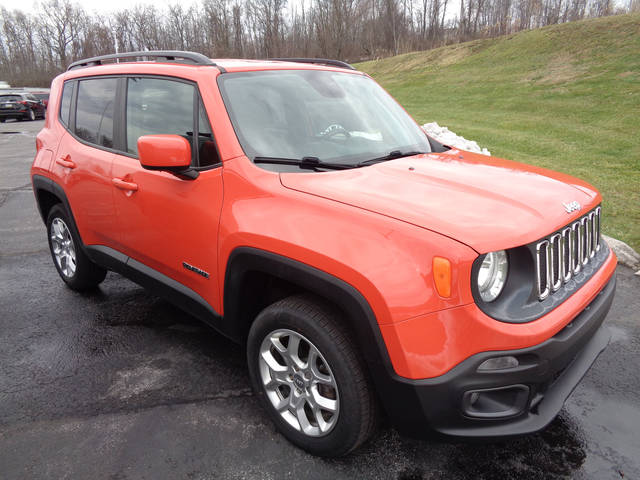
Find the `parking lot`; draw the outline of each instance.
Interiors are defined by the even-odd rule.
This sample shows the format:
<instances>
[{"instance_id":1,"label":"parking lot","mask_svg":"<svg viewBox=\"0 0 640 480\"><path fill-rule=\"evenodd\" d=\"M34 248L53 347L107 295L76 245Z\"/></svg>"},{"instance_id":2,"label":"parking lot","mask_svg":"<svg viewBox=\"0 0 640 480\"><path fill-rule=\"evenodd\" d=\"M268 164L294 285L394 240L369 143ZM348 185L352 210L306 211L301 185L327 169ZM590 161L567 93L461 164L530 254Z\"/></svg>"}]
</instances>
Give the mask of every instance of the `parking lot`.
<instances>
[{"instance_id":1,"label":"parking lot","mask_svg":"<svg viewBox=\"0 0 640 480\"><path fill-rule=\"evenodd\" d=\"M442 479L539 478L640 479L640 277L625 267L618 267L618 293L606 323L613 333L611 343L570 398L560 416L542 433L506 443L448 443L408 439L383 424L376 438L351 456L335 460L317 459L290 445L275 429L252 396L242 350L171 305L112 272L98 290L80 295L64 286L51 262L43 223L38 214L29 182L29 169L35 150L35 136L44 121L0 123L0 479L61 478L157 479L168 478L208 479L213 478L337 478Z\"/></svg>"}]
</instances>

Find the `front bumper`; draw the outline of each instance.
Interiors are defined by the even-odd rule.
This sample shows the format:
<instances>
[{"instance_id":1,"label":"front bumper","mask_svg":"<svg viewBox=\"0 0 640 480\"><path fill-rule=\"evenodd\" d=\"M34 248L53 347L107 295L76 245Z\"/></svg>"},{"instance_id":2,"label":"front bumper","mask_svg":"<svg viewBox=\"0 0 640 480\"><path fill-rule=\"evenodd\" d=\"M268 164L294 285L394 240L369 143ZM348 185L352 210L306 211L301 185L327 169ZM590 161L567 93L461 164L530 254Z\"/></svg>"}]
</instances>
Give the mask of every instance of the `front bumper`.
<instances>
[{"instance_id":1,"label":"front bumper","mask_svg":"<svg viewBox=\"0 0 640 480\"><path fill-rule=\"evenodd\" d=\"M542 343L531 347L514 350L483 352L472 356L441 376L422 380L411 380L396 376L377 382L385 406L392 422L405 434L422 437L434 432L453 437L507 437L525 434L541 430L555 418L566 400L598 356L608 344L610 335L607 329L601 325L609 310L613 300L616 285L615 274L587 307L562 330ZM478 372L478 367L487 359L506 355L516 357L521 362L518 367L498 371Z\"/></svg>"}]
</instances>

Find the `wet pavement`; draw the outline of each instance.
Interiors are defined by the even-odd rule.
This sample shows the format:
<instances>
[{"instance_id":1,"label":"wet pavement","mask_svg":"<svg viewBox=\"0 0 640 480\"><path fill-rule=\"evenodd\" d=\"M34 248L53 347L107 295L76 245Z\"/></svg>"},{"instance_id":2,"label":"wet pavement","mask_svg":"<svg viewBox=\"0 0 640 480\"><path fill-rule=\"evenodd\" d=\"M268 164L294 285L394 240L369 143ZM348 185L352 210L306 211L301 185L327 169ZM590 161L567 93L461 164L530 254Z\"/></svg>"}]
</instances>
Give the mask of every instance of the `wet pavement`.
<instances>
[{"instance_id":1,"label":"wet pavement","mask_svg":"<svg viewBox=\"0 0 640 480\"><path fill-rule=\"evenodd\" d=\"M35 135L43 121L0 123L0 479L44 478L48 479L277 478L493 479L530 478L640 479L640 277L619 266L617 296L606 323L613 332L611 346L601 355L555 421L542 433L505 443L445 443L408 439L383 425L375 439L350 456L336 460L318 459L290 445L273 427L251 394L242 351L237 347L176 308L116 274L109 273L105 282L95 292L80 294L66 288L51 263L43 225L37 213L27 174L35 149Z\"/></svg>"}]
</instances>

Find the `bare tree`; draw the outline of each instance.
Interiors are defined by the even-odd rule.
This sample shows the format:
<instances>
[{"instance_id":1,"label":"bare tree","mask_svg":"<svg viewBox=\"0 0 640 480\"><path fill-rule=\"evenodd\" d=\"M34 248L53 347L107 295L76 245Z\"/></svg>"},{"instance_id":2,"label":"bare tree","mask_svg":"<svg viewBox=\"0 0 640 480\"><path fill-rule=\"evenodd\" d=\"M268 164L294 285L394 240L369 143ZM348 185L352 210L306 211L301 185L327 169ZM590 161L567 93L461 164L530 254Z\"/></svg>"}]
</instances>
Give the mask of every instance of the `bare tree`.
<instances>
[{"instance_id":1,"label":"bare tree","mask_svg":"<svg viewBox=\"0 0 640 480\"><path fill-rule=\"evenodd\" d=\"M47 0L34 14L0 8L0 79L23 85L43 85L75 59L119 51L166 49L195 50L213 57L239 57L316 56L354 60L379 57L482 37L502 35L516 31L585 18L640 10L640 0L629 0L624 8L615 5L613 0L460 0L459 11L448 13L449 0L284 0L203 0L187 8L177 1L164 9L142 4L107 16L90 15L79 5L69 0Z\"/></svg>"}]
</instances>

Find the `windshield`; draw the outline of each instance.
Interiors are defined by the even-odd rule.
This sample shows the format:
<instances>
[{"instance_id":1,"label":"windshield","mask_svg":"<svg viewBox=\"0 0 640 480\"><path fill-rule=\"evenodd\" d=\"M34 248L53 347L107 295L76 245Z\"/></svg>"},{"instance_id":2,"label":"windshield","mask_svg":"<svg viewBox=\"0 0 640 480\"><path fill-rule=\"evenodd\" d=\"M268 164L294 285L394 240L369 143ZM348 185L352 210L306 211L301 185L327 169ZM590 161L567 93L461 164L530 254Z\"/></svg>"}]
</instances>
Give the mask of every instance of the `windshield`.
<instances>
[{"instance_id":1,"label":"windshield","mask_svg":"<svg viewBox=\"0 0 640 480\"><path fill-rule=\"evenodd\" d=\"M0 102L9 102L18 101L22 100L22 97L18 95L0 95Z\"/></svg>"},{"instance_id":2,"label":"windshield","mask_svg":"<svg viewBox=\"0 0 640 480\"><path fill-rule=\"evenodd\" d=\"M280 70L224 74L219 77L219 85L234 128L245 153L252 159L260 158L303 159L310 157L322 163L337 163L355 166L361 162L387 156L393 158L414 152L430 152L430 147L426 135L404 110L379 86L370 78L359 74L314 70Z\"/></svg>"}]
</instances>

